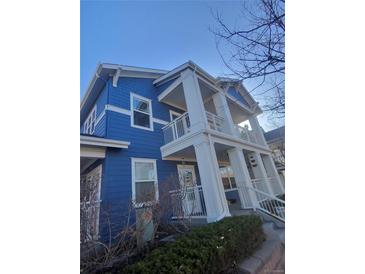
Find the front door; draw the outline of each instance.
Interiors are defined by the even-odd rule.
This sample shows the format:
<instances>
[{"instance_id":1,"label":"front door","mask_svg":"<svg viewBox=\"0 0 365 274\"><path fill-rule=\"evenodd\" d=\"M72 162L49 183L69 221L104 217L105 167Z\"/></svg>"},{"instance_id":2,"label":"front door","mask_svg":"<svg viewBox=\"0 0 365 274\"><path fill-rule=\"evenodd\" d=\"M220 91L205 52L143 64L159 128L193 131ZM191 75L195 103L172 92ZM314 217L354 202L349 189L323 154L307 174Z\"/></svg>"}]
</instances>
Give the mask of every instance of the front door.
<instances>
[{"instance_id":1,"label":"front door","mask_svg":"<svg viewBox=\"0 0 365 274\"><path fill-rule=\"evenodd\" d=\"M199 188L197 184L194 166L192 165L178 165L178 170L180 186L183 193L182 198L184 214L186 216L191 216L198 215L202 210L201 205L201 201L199 192Z\"/></svg>"}]
</instances>

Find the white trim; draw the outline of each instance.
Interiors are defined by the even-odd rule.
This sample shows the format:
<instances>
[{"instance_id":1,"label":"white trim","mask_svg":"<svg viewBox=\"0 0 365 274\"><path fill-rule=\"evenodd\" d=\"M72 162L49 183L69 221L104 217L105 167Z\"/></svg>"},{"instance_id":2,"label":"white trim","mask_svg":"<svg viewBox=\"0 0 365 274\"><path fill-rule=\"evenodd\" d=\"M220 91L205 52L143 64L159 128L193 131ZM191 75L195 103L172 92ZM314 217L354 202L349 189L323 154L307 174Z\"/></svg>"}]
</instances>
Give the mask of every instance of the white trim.
<instances>
[{"instance_id":1,"label":"white trim","mask_svg":"<svg viewBox=\"0 0 365 274\"><path fill-rule=\"evenodd\" d=\"M105 110L107 110L115 112L126 115L131 116L132 114L132 112L130 110L122 108L107 104L106 106L105 104ZM152 119L154 123L158 123L164 125L166 125L170 122L162 120L154 117L152 117ZM145 129L144 127L143 129Z\"/></svg>"},{"instance_id":2,"label":"white trim","mask_svg":"<svg viewBox=\"0 0 365 274\"><path fill-rule=\"evenodd\" d=\"M180 77L177 79L162 92L158 97L158 101L160 102L171 92L179 85L182 83L182 78Z\"/></svg>"},{"instance_id":3,"label":"white trim","mask_svg":"<svg viewBox=\"0 0 365 274\"><path fill-rule=\"evenodd\" d=\"M121 69L119 67L116 71L116 72L113 77L113 87L117 87L118 81L121 73Z\"/></svg>"},{"instance_id":4,"label":"white trim","mask_svg":"<svg viewBox=\"0 0 365 274\"><path fill-rule=\"evenodd\" d=\"M124 108L117 107L113 105L108 104L106 105L105 106L105 110L107 110L123 114L131 116L131 111L127 109L122 109Z\"/></svg>"},{"instance_id":5,"label":"white trim","mask_svg":"<svg viewBox=\"0 0 365 274\"><path fill-rule=\"evenodd\" d=\"M160 86L161 82L171 77L171 78L176 74L188 68L189 68L199 73L204 77L205 77L209 80L214 84L216 83L216 79L196 64L193 62L189 60L189 61L183 64L163 75L154 81L153 84L158 86L159 84Z\"/></svg>"},{"instance_id":6,"label":"white trim","mask_svg":"<svg viewBox=\"0 0 365 274\"><path fill-rule=\"evenodd\" d=\"M237 99L235 98L227 92L225 92L226 97L232 102L234 103L241 108L246 111L250 114L254 114L254 111L241 102Z\"/></svg>"},{"instance_id":7,"label":"white trim","mask_svg":"<svg viewBox=\"0 0 365 274\"><path fill-rule=\"evenodd\" d=\"M133 158L132 156L131 161L131 170L132 176L131 180L132 186L132 200L134 201L136 200L135 183L135 164L136 162L149 163L153 163L154 167L155 177L154 183L155 191L155 198L157 202L159 199L158 182L157 165L157 161L156 159L142 158ZM136 208L137 207L139 207L143 206L144 203L135 203ZM149 180L147 181L151 181L153 180Z\"/></svg>"},{"instance_id":8,"label":"white trim","mask_svg":"<svg viewBox=\"0 0 365 274\"><path fill-rule=\"evenodd\" d=\"M124 148L128 148L128 147L130 144L130 142L116 140L110 139L101 138L89 136L85 136L81 135L80 138L80 145L96 146L105 147Z\"/></svg>"},{"instance_id":9,"label":"white trim","mask_svg":"<svg viewBox=\"0 0 365 274\"><path fill-rule=\"evenodd\" d=\"M105 158L105 147L89 146L80 146L80 158L90 158L101 159Z\"/></svg>"},{"instance_id":10,"label":"white trim","mask_svg":"<svg viewBox=\"0 0 365 274\"><path fill-rule=\"evenodd\" d=\"M97 116L96 118L97 110L97 106L96 103L89 113L83 124L83 132L84 134L88 134L92 135L95 131ZM93 127L91 127L91 123L93 123Z\"/></svg>"},{"instance_id":11,"label":"white trim","mask_svg":"<svg viewBox=\"0 0 365 274\"><path fill-rule=\"evenodd\" d=\"M182 114L172 110L169 110L170 117L170 121L171 123L174 119L173 120L173 115L179 116L178 117L182 115Z\"/></svg>"},{"instance_id":12,"label":"white trim","mask_svg":"<svg viewBox=\"0 0 365 274\"><path fill-rule=\"evenodd\" d=\"M134 93L130 92L130 112L131 120L130 118L131 123L131 127L137 128L145 130L154 131L153 122L153 121L152 100L150 99ZM134 124L134 117L133 112L135 111L140 112L150 116L149 123L150 121L150 126L149 128L137 125ZM133 99L136 98L144 101L146 101L149 103L149 107L150 113L146 113L141 111L135 110L134 111L133 104Z\"/></svg>"},{"instance_id":13,"label":"white trim","mask_svg":"<svg viewBox=\"0 0 365 274\"><path fill-rule=\"evenodd\" d=\"M167 125L169 122L156 118L153 118L153 122L158 123L163 125Z\"/></svg>"},{"instance_id":14,"label":"white trim","mask_svg":"<svg viewBox=\"0 0 365 274\"><path fill-rule=\"evenodd\" d=\"M101 120L105 115L105 108L102 113L96 118L95 125L95 129L97 124L98 125Z\"/></svg>"}]
</instances>

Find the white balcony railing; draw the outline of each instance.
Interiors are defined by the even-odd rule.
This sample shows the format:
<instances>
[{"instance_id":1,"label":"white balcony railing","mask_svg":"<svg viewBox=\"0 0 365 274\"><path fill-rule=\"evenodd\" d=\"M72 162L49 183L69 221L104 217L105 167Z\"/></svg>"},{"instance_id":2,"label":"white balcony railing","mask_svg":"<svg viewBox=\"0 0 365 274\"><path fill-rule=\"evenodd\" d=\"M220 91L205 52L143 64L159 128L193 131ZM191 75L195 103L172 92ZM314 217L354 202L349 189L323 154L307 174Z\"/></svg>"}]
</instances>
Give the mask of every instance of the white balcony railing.
<instances>
[{"instance_id":1,"label":"white balcony railing","mask_svg":"<svg viewBox=\"0 0 365 274\"><path fill-rule=\"evenodd\" d=\"M251 130L248 129L248 127L242 127L238 125L235 125L239 137L244 140L247 141L254 143L258 143L255 132Z\"/></svg>"},{"instance_id":2,"label":"white balcony railing","mask_svg":"<svg viewBox=\"0 0 365 274\"><path fill-rule=\"evenodd\" d=\"M172 217L176 219L184 219L192 217L206 217L207 215L202 186L197 185L190 187L183 187L177 190L173 190L169 192L171 200Z\"/></svg>"},{"instance_id":3,"label":"white balcony railing","mask_svg":"<svg viewBox=\"0 0 365 274\"><path fill-rule=\"evenodd\" d=\"M206 113L208 124L210 128L210 129L215 130L221 132L223 132L223 126L224 120L223 118L212 113L206 111Z\"/></svg>"},{"instance_id":4,"label":"white balcony railing","mask_svg":"<svg viewBox=\"0 0 365 274\"><path fill-rule=\"evenodd\" d=\"M169 143L181 137L189 132L190 132L190 122L188 113L186 112L162 128L164 137L165 144Z\"/></svg>"}]
</instances>

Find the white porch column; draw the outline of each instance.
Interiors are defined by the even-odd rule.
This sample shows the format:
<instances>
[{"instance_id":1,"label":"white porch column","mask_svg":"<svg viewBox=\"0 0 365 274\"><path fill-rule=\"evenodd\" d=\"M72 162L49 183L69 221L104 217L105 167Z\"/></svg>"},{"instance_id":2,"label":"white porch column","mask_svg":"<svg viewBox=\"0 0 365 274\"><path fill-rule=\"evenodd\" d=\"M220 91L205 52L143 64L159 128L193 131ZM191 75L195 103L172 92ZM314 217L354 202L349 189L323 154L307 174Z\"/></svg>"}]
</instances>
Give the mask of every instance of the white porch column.
<instances>
[{"instance_id":1,"label":"white porch column","mask_svg":"<svg viewBox=\"0 0 365 274\"><path fill-rule=\"evenodd\" d=\"M244 187L245 185L253 188L250 176L243 153L242 149L238 148L234 148L227 151L228 153L230 164L233 170L236 183L241 203L241 208L247 208L256 207L258 202L254 193Z\"/></svg>"},{"instance_id":2,"label":"white porch column","mask_svg":"<svg viewBox=\"0 0 365 274\"><path fill-rule=\"evenodd\" d=\"M249 121L252 129L255 133L255 135L257 139L258 143L266 147L268 147L266 140L264 136L263 131L260 125L256 116L253 116L249 118Z\"/></svg>"},{"instance_id":3,"label":"white porch column","mask_svg":"<svg viewBox=\"0 0 365 274\"><path fill-rule=\"evenodd\" d=\"M262 184L263 182L264 189L258 189L272 195L274 195L273 189L269 183L266 171L261 157L260 153L256 152L250 152L248 155L250 160L250 164L252 168L255 178L260 179L262 179Z\"/></svg>"},{"instance_id":4,"label":"white porch column","mask_svg":"<svg viewBox=\"0 0 365 274\"><path fill-rule=\"evenodd\" d=\"M203 101L199 85L198 80L194 72L188 69L181 73L184 94L190 121L191 128L197 130L202 129L207 127L207 120Z\"/></svg>"},{"instance_id":5,"label":"white porch column","mask_svg":"<svg viewBox=\"0 0 365 274\"><path fill-rule=\"evenodd\" d=\"M219 168L215 152L214 147L209 141L207 137L206 140L199 142L201 143L194 144L195 151L203 191L207 214L207 222L212 222L217 221L227 216L231 216L229 210L224 190L222 181L219 174Z\"/></svg>"},{"instance_id":6,"label":"white porch column","mask_svg":"<svg viewBox=\"0 0 365 274\"><path fill-rule=\"evenodd\" d=\"M237 136L238 132L236 130L234 126L234 122L233 122L229 107L227 102L226 97L223 92L218 92L211 97L213 97L213 101L216 109L217 115L223 118L224 118L224 132L232 135Z\"/></svg>"},{"instance_id":7,"label":"white porch column","mask_svg":"<svg viewBox=\"0 0 365 274\"><path fill-rule=\"evenodd\" d=\"M267 171L267 175L272 178L275 182L270 181L268 182L272 184L272 186L274 193L281 194L285 193L285 191L280 177L278 173L274 162L271 155L264 155L263 154L262 159Z\"/></svg>"}]
</instances>

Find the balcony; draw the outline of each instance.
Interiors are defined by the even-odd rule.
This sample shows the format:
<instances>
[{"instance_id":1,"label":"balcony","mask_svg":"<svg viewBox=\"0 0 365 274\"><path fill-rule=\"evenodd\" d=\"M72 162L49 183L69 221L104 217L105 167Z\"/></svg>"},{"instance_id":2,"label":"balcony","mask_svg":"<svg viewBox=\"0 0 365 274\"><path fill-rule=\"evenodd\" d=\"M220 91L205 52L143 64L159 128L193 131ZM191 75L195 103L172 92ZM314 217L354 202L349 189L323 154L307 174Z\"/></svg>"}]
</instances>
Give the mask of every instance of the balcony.
<instances>
[{"instance_id":1,"label":"balcony","mask_svg":"<svg viewBox=\"0 0 365 274\"><path fill-rule=\"evenodd\" d=\"M188 111L186 112L162 128L164 137L164 145L168 144L186 135L192 131L190 120ZM221 117L217 115L207 111L205 111L207 119L208 129L227 134L228 135L233 135L225 129L225 120ZM256 135L255 131L251 130L247 127L243 127L238 125L234 125L235 131L233 137L239 138L250 143L259 144L261 145Z\"/></svg>"},{"instance_id":2,"label":"balcony","mask_svg":"<svg viewBox=\"0 0 365 274\"><path fill-rule=\"evenodd\" d=\"M190 122L189 115L186 111L184 114L172 121L168 124L162 128L164 137L165 144L167 144L182 137L191 131L191 127ZM224 119L212 113L206 111L207 120L209 128L216 131L223 132L223 127Z\"/></svg>"},{"instance_id":3,"label":"balcony","mask_svg":"<svg viewBox=\"0 0 365 274\"><path fill-rule=\"evenodd\" d=\"M259 143L257 139L256 135L254 131L248 129L248 127L244 127L237 125L235 125L235 128L237 132L239 138L240 138L246 141L253 143L259 144Z\"/></svg>"}]
</instances>

